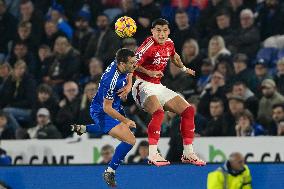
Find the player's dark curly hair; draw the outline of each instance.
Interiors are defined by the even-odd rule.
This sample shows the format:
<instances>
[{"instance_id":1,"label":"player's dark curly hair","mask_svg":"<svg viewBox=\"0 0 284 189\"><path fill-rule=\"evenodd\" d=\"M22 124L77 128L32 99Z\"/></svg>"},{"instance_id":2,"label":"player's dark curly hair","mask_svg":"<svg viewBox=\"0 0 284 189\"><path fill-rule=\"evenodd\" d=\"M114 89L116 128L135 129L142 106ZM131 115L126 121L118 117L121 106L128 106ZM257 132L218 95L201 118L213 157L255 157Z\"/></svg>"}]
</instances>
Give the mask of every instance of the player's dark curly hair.
<instances>
[{"instance_id":1,"label":"player's dark curly hair","mask_svg":"<svg viewBox=\"0 0 284 189\"><path fill-rule=\"evenodd\" d=\"M134 57L135 55L135 53L131 50L126 48L122 48L118 50L116 54L116 59L117 63L124 62L125 64L128 60L128 57Z\"/></svg>"},{"instance_id":2,"label":"player's dark curly hair","mask_svg":"<svg viewBox=\"0 0 284 189\"><path fill-rule=\"evenodd\" d=\"M165 25L168 25L169 27L169 23L166 19L160 18L157 19L152 22L152 28L153 28L157 25L163 25L161 26Z\"/></svg>"}]
</instances>

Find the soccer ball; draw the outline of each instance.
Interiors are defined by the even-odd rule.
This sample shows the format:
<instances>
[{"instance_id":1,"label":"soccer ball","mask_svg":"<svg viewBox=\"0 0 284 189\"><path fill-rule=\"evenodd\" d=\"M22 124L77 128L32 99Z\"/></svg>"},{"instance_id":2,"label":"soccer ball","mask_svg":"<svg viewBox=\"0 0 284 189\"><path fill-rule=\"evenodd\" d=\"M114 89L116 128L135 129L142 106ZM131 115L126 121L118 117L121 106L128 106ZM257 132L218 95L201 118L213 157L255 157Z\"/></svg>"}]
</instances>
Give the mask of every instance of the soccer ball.
<instances>
[{"instance_id":1,"label":"soccer ball","mask_svg":"<svg viewBox=\"0 0 284 189\"><path fill-rule=\"evenodd\" d=\"M118 19L115 24L115 31L118 36L122 38L131 37L135 34L137 27L135 22L132 18L127 16L123 16Z\"/></svg>"}]
</instances>

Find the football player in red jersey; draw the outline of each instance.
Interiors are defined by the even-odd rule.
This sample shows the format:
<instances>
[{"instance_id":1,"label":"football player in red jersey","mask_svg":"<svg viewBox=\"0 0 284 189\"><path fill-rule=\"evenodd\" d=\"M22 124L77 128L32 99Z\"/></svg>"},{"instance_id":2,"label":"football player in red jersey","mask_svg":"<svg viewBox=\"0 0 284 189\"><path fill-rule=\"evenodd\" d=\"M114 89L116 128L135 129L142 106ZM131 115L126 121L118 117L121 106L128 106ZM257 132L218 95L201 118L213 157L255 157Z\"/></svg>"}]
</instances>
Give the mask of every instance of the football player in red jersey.
<instances>
[{"instance_id":1,"label":"football player in red jersey","mask_svg":"<svg viewBox=\"0 0 284 189\"><path fill-rule=\"evenodd\" d=\"M149 154L149 162L158 166L168 165L170 162L164 159L157 151L157 146L160 136L161 127L164 116L164 111L170 111L176 113L181 116L180 128L183 141L184 150L181 158L182 162L202 166L207 163L202 160L194 153L192 143L193 143L195 126L194 123L194 119L195 109L186 100L175 92L162 85L160 81L164 74L163 73L168 61L169 60L187 74L191 75L195 75L195 71L185 67L182 62L180 56L175 51L174 44L172 40L168 37L170 33L169 24L167 20L160 18L153 22L151 31L153 36L148 37L138 49L136 53L138 65L134 73L136 80L132 88L132 94L136 103L146 111L152 115L152 118L148 126Z\"/></svg>"}]
</instances>

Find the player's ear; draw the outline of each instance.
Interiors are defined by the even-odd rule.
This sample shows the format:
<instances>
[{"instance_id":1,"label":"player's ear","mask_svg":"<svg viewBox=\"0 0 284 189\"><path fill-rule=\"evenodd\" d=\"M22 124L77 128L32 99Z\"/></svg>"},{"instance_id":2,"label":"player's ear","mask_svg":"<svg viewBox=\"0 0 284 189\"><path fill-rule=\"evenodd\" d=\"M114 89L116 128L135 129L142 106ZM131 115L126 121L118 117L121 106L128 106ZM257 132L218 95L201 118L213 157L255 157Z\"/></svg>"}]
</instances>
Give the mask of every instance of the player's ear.
<instances>
[{"instance_id":1,"label":"player's ear","mask_svg":"<svg viewBox=\"0 0 284 189\"><path fill-rule=\"evenodd\" d=\"M154 28L151 28L151 32L153 35L154 29Z\"/></svg>"}]
</instances>

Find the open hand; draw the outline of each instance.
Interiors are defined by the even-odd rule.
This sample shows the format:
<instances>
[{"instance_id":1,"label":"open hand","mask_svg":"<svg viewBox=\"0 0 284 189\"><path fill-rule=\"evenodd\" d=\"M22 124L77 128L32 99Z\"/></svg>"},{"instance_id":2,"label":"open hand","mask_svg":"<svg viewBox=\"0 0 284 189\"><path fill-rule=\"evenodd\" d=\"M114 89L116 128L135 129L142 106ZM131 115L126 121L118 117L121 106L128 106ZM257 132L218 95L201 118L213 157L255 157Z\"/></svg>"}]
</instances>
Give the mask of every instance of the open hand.
<instances>
[{"instance_id":1,"label":"open hand","mask_svg":"<svg viewBox=\"0 0 284 189\"><path fill-rule=\"evenodd\" d=\"M132 86L131 85L127 85L117 91L118 96L122 99L125 99L128 95L131 90Z\"/></svg>"},{"instance_id":2,"label":"open hand","mask_svg":"<svg viewBox=\"0 0 284 189\"><path fill-rule=\"evenodd\" d=\"M136 128L136 126L135 122L129 119L127 119L124 123L130 128L131 127Z\"/></svg>"}]
</instances>

